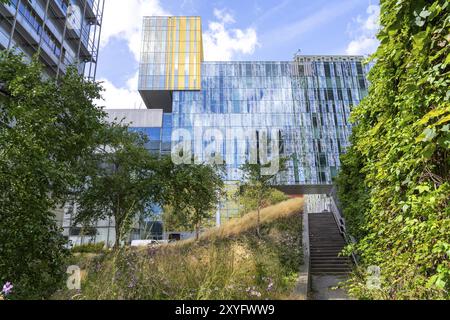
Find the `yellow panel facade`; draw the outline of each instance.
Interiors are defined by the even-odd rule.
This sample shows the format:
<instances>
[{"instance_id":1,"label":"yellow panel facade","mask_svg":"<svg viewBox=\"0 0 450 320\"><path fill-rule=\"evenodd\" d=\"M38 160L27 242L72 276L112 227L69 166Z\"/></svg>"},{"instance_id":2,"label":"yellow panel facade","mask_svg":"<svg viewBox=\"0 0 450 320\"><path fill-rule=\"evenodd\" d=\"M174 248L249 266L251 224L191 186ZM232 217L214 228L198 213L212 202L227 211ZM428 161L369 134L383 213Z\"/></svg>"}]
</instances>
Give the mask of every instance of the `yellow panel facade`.
<instances>
[{"instance_id":1,"label":"yellow panel facade","mask_svg":"<svg viewBox=\"0 0 450 320\"><path fill-rule=\"evenodd\" d=\"M179 36L178 49L179 47L178 54L178 87L175 89L182 90L188 89L189 88L185 88L184 75L185 77L185 56L186 52L185 48L186 38L186 18L184 17L180 17L179 24Z\"/></svg>"},{"instance_id":2,"label":"yellow panel facade","mask_svg":"<svg viewBox=\"0 0 450 320\"><path fill-rule=\"evenodd\" d=\"M189 43L189 87L192 88L194 87L195 67L194 60L195 62L195 54L196 56L195 49L195 41L194 43L195 35L196 30L195 32L196 23L195 19L191 19L191 24L190 37L191 41Z\"/></svg>"},{"instance_id":3,"label":"yellow panel facade","mask_svg":"<svg viewBox=\"0 0 450 320\"><path fill-rule=\"evenodd\" d=\"M200 76L202 59L202 48L201 25L200 18L196 17L170 17L168 25L169 29L167 40L170 44L172 50L169 52L170 58L166 59L168 65L166 67L166 90L201 90Z\"/></svg>"},{"instance_id":4,"label":"yellow panel facade","mask_svg":"<svg viewBox=\"0 0 450 320\"><path fill-rule=\"evenodd\" d=\"M177 90L201 90L201 65L203 61L203 51L201 21L199 17L144 17L142 57L140 67L140 90L168 91Z\"/></svg>"}]
</instances>

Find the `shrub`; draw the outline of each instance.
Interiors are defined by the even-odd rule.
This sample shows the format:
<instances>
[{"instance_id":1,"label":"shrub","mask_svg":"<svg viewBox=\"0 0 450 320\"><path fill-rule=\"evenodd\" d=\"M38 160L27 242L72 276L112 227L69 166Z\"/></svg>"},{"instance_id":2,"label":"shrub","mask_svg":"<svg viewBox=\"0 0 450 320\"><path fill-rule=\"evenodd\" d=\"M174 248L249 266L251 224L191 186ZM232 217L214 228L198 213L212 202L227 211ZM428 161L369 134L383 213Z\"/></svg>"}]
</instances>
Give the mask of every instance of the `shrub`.
<instances>
[{"instance_id":1,"label":"shrub","mask_svg":"<svg viewBox=\"0 0 450 320\"><path fill-rule=\"evenodd\" d=\"M105 244L104 242L101 242L97 243L92 243L75 246L71 249L72 253L100 253L104 252L105 248Z\"/></svg>"}]
</instances>

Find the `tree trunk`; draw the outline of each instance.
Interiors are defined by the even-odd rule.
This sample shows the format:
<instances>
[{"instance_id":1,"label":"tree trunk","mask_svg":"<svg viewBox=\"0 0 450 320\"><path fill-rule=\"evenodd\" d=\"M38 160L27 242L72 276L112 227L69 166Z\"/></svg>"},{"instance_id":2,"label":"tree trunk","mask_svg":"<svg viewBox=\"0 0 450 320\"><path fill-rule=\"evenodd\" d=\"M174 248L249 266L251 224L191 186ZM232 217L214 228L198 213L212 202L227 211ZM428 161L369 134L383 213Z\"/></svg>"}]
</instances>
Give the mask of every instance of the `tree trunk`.
<instances>
[{"instance_id":1,"label":"tree trunk","mask_svg":"<svg viewBox=\"0 0 450 320\"><path fill-rule=\"evenodd\" d=\"M116 235L114 247L114 250L119 250L120 248L121 230L122 220L118 217L120 217L120 199L121 198L117 197L117 207L114 209L115 215L114 219L115 223L115 229Z\"/></svg>"},{"instance_id":2,"label":"tree trunk","mask_svg":"<svg viewBox=\"0 0 450 320\"><path fill-rule=\"evenodd\" d=\"M260 212L261 208L259 204L257 210L257 234L258 238L261 238L260 227Z\"/></svg>"},{"instance_id":3,"label":"tree trunk","mask_svg":"<svg viewBox=\"0 0 450 320\"><path fill-rule=\"evenodd\" d=\"M195 226L196 240L197 242L199 239L199 224L198 222Z\"/></svg>"},{"instance_id":4,"label":"tree trunk","mask_svg":"<svg viewBox=\"0 0 450 320\"><path fill-rule=\"evenodd\" d=\"M260 215L262 204L262 196L260 193L258 196L257 217L257 234L258 238L261 238L260 227L260 222L261 220Z\"/></svg>"},{"instance_id":5,"label":"tree trunk","mask_svg":"<svg viewBox=\"0 0 450 320\"><path fill-rule=\"evenodd\" d=\"M120 236L121 238L120 231L120 224L115 219L115 234L116 232L115 239L114 250L118 250L120 247Z\"/></svg>"}]
</instances>

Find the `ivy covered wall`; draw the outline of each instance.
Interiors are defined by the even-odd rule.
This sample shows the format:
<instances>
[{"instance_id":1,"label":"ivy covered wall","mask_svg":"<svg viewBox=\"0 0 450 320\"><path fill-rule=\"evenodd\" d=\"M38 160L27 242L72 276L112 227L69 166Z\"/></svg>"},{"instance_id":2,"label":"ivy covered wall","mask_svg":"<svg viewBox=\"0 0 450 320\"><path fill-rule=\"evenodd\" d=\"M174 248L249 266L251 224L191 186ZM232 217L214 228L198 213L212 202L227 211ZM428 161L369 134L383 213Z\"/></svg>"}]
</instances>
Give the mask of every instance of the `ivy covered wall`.
<instances>
[{"instance_id":1,"label":"ivy covered wall","mask_svg":"<svg viewBox=\"0 0 450 320\"><path fill-rule=\"evenodd\" d=\"M352 138L353 145L342 158L342 170L337 180L340 198L350 231L358 240L354 248L361 258L360 272L354 274L350 284L350 293L360 298L391 299L450 299L450 183L449 179L450 155L450 3L446 0L431 1L419 0L381 0L381 29L378 35L381 45L372 59L376 63L369 75L371 86L368 97L353 111L352 118L356 125ZM380 287L367 286L367 271L368 266L378 266L381 270Z\"/></svg>"}]
</instances>

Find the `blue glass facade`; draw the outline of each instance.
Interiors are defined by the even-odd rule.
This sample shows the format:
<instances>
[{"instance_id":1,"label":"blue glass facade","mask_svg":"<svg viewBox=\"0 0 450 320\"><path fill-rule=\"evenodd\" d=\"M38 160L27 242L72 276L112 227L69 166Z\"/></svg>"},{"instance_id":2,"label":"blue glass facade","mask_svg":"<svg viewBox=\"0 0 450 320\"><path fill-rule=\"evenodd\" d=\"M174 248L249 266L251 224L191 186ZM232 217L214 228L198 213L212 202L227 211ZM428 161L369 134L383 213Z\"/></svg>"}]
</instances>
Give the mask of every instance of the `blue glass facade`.
<instances>
[{"instance_id":1,"label":"blue glass facade","mask_svg":"<svg viewBox=\"0 0 450 320\"><path fill-rule=\"evenodd\" d=\"M191 150L196 159L203 161L218 157L224 159L227 169L227 181L241 180L242 174L239 169L247 160L254 161L254 149L265 145L267 135L269 145L276 140L280 144L273 150L279 150L282 156L289 158L287 171L279 174L277 184L286 186L309 185L330 185L340 166L339 155L346 150L352 126L348 121L351 107L358 104L367 93L368 84L366 79L367 67L363 66L363 56L312 56L296 55L292 61L264 62L204 62L201 56L194 59L191 55L199 53L202 46L201 35L191 35L201 30L200 18L196 17L145 17L144 22L139 80L139 91L147 107L165 112L163 128L169 125L171 114L172 140L172 149L178 148L182 141L190 140ZM178 78L183 82L200 74L200 86L173 85L173 77ZM168 138L163 131L162 152L167 153L169 149ZM154 80L163 75L167 76L165 85L155 85ZM196 67L191 66L192 61L196 61ZM268 146L269 158L271 150Z\"/></svg>"},{"instance_id":2,"label":"blue glass facade","mask_svg":"<svg viewBox=\"0 0 450 320\"><path fill-rule=\"evenodd\" d=\"M173 129L185 129L191 133L193 149L196 157L203 160L206 155L205 150L211 141L211 137L199 136L196 131L203 133L208 129L215 129L223 133L224 142L220 148L227 167L227 181L241 180L242 175L239 168L249 158L249 148L253 141L246 136L245 130L262 131L271 132L274 128L279 133L281 154L289 157L288 170L279 175L279 185L305 185L330 184L340 165L339 156L348 144L348 138L351 132L351 125L348 121L351 106L356 105L367 93L366 69L362 64L362 57L314 57L298 56L294 62L206 62L202 64L202 89L198 91L173 91Z\"/></svg>"},{"instance_id":3,"label":"blue glass facade","mask_svg":"<svg viewBox=\"0 0 450 320\"><path fill-rule=\"evenodd\" d=\"M155 154L170 155L171 151L172 123L173 114L164 113L162 119L162 127L136 127L132 126L128 129L133 132L143 133L149 140L145 147L151 152Z\"/></svg>"}]
</instances>

